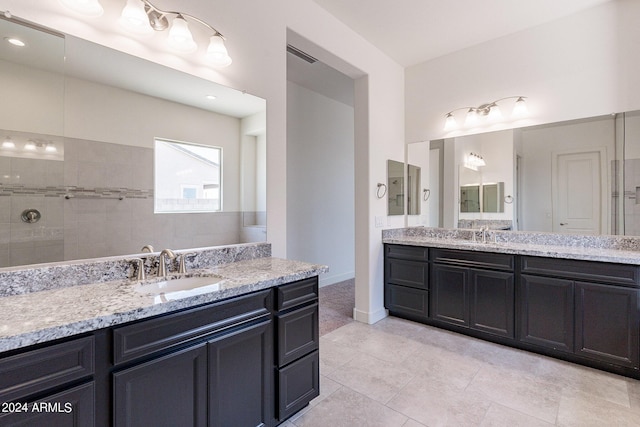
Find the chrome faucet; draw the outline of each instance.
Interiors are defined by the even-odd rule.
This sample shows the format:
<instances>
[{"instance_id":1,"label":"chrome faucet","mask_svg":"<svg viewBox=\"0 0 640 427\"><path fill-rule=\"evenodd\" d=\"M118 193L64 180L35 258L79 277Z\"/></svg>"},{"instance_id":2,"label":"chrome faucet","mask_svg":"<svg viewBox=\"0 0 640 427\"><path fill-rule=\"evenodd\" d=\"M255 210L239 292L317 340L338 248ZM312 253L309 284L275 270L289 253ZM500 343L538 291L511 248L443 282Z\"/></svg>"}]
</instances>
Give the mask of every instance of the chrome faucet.
<instances>
[{"instance_id":1,"label":"chrome faucet","mask_svg":"<svg viewBox=\"0 0 640 427\"><path fill-rule=\"evenodd\" d=\"M170 249L167 248L162 250L159 256L158 278L159 277L166 277L167 273L167 268L166 264L165 255L169 256L170 259L175 259L176 257L175 253Z\"/></svg>"},{"instance_id":2,"label":"chrome faucet","mask_svg":"<svg viewBox=\"0 0 640 427\"><path fill-rule=\"evenodd\" d=\"M150 253L154 252L154 249L152 245L148 244L142 247L141 252L146 252Z\"/></svg>"}]
</instances>

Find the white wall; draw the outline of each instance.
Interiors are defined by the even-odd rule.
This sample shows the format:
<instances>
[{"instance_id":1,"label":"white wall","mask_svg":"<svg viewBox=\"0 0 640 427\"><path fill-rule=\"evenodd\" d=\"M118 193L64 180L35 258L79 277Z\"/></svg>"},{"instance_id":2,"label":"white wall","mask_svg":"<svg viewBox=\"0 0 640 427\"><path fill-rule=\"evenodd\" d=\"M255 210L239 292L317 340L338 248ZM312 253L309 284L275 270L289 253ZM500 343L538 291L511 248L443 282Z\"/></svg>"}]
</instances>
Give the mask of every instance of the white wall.
<instances>
[{"instance_id":1,"label":"white wall","mask_svg":"<svg viewBox=\"0 0 640 427\"><path fill-rule=\"evenodd\" d=\"M2 102L0 102L0 129L11 130L21 130L41 134L63 136L63 127L65 80L62 75L39 70L33 67L25 66L2 60L0 64L0 79L5 83L2 88ZM33 113L25 116L24 111L29 111ZM2 135L3 140L6 135Z\"/></svg>"},{"instance_id":2,"label":"white wall","mask_svg":"<svg viewBox=\"0 0 640 427\"><path fill-rule=\"evenodd\" d=\"M287 187L288 205L287 244L289 257L304 261L328 265L330 270L319 278L321 286L353 278L355 274L354 267L355 236L354 221L354 111L352 107L331 99L289 81L287 88L288 125L287 136Z\"/></svg>"},{"instance_id":3,"label":"white wall","mask_svg":"<svg viewBox=\"0 0 640 427\"><path fill-rule=\"evenodd\" d=\"M447 134L443 131L444 114L458 107L475 106L507 96L520 95L528 96L530 119L479 130L485 131L588 117L640 108L640 81L637 77L640 72L640 49L636 48L639 37L640 2L633 0L617 0L571 16L488 42L411 67L406 70L406 136L408 142L434 139L479 131L461 131Z\"/></svg>"},{"instance_id":4,"label":"white wall","mask_svg":"<svg viewBox=\"0 0 640 427\"><path fill-rule=\"evenodd\" d=\"M43 2L39 0L0 0L0 9L9 10L16 16L159 63L254 94L267 100L267 186L267 220L268 238L275 256L287 257L286 119L286 47L288 29L321 48L323 52L302 48L325 63L355 78L355 134L356 306L354 313L359 321L374 322L386 315L383 305L383 279L381 230L374 227L374 217L387 215L385 202L375 198L376 183L385 181L385 159L404 160L404 69L311 0L273 0L265 3L248 0L193 0L184 5L185 11L213 24L227 37L227 47L234 61L229 67L222 70L212 70L191 56L183 57L168 54L165 47L153 40L136 41L118 30L116 23L121 3L98 19L77 18L57 2ZM390 226L401 226L405 220L399 217L398 222L391 221ZM103 1L105 7L115 3Z\"/></svg>"}]
</instances>

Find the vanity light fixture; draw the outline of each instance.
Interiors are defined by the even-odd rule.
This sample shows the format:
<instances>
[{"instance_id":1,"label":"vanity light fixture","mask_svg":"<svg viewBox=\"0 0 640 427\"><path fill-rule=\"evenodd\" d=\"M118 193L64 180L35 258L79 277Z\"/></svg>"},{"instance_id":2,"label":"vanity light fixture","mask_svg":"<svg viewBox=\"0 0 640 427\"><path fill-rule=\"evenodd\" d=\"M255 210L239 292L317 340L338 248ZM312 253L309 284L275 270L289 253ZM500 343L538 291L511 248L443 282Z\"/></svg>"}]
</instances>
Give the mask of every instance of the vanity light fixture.
<instances>
[{"instance_id":1,"label":"vanity light fixture","mask_svg":"<svg viewBox=\"0 0 640 427\"><path fill-rule=\"evenodd\" d=\"M9 149L13 149L15 148L15 144L13 141L10 136L7 136L3 142L2 144L2 148Z\"/></svg>"},{"instance_id":2,"label":"vanity light fixture","mask_svg":"<svg viewBox=\"0 0 640 427\"><path fill-rule=\"evenodd\" d=\"M119 18L119 22L122 27L133 33L144 35L168 30L167 42L172 49L178 52L187 54L196 51L198 47L189 28L189 23L194 22L204 27L207 32L211 33L208 40L208 46L205 52L205 58L214 68L223 68L233 63L224 43L225 38L219 31L204 21L192 15L183 12L163 10L155 6L148 0L127 0ZM59 0L62 4L71 9L89 16L98 16L102 14L103 10L98 0ZM99 7L100 13L96 13Z\"/></svg>"},{"instance_id":3,"label":"vanity light fixture","mask_svg":"<svg viewBox=\"0 0 640 427\"><path fill-rule=\"evenodd\" d=\"M45 151L50 153L54 153L57 152L57 149L55 145L51 142L50 142L46 144L45 145Z\"/></svg>"},{"instance_id":4,"label":"vanity light fixture","mask_svg":"<svg viewBox=\"0 0 640 427\"><path fill-rule=\"evenodd\" d=\"M224 44L225 37L216 29L202 20L194 16L183 12L162 10L155 6L148 0L128 0L122 12L121 22L125 28L137 33L150 33L154 31L163 31L169 29L167 41L172 49L181 53L191 53L197 50L197 45L189 28L189 21L199 24L212 34L209 38L208 45L205 56L206 60L215 67L221 68L230 65L232 61ZM172 22L168 21L172 16Z\"/></svg>"},{"instance_id":5,"label":"vanity light fixture","mask_svg":"<svg viewBox=\"0 0 640 427\"><path fill-rule=\"evenodd\" d=\"M457 108L449 112L445 116L445 123L444 130L448 131L456 129L458 125L453 113L460 110L467 110L464 126L468 128L474 127L481 123L482 118L493 123L501 121L503 117L498 103L508 99L516 99L511 116L514 118L520 118L526 116L528 112L526 107L525 96L509 96L489 103L485 103L475 107L463 107Z\"/></svg>"},{"instance_id":6,"label":"vanity light fixture","mask_svg":"<svg viewBox=\"0 0 640 427\"><path fill-rule=\"evenodd\" d=\"M486 162L482 156L472 152L468 155L467 155L464 161L464 167L465 167L472 170L477 171L479 167L486 166Z\"/></svg>"},{"instance_id":7,"label":"vanity light fixture","mask_svg":"<svg viewBox=\"0 0 640 427\"><path fill-rule=\"evenodd\" d=\"M99 17L104 13L104 9L98 0L59 0L62 4L70 9L75 11L81 14L92 17Z\"/></svg>"},{"instance_id":8,"label":"vanity light fixture","mask_svg":"<svg viewBox=\"0 0 640 427\"><path fill-rule=\"evenodd\" d=\"M36 144L34 141L30 140L29 139L25 145L24 144L24 149L28 151L35 151L36 149Z\"/></svg>"}]
</instances>

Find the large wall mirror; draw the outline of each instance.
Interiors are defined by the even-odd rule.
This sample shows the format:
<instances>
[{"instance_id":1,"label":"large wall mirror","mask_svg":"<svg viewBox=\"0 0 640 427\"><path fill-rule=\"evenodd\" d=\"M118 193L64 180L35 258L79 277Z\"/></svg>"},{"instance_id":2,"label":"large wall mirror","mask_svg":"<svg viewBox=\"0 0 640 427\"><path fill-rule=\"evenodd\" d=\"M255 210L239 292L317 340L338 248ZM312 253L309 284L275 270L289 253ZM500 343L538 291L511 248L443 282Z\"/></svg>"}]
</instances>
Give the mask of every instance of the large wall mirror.
<instances>
[{"instance_id":1,"label":"large wall mirror","mask_svg":"<svg viewBox=\"0 0 640 427\"><path fill-rule=\"evenodd\" d=\"M453 196L440 201L444 227L464 227L494 223L503 228L519 230L595 235L610 234L640 236L640 110L623 113L446 139L439 141L444 150L444 165L438 173L445 193ZM478 185L489 198L484 202L495 204L497 209L466 212L460 208L463 194L470 194L469 185ZM463 166L470 153L481 156L485 164L472 173ZM417 161L411 157L411 152L434 154L434 150L417 150L409 145L409 161ZM415 144L429 147L434 141ZM436 226L425 220L421 225ZM437 198L429 203L439 203ZM487 187L499 183L498 187Z\"/></svg>"},{"instance_id":2,"label":"large wall mirror","mask_svg":"<svg viewBox=\"0 0 640 427\"><path fill-rule=\"evenodd\" d=\"M0 267L139 253L144 245L153 245L158 251L166 247L181 249L266 240L266 100L82 40L15 20L0 19L0 83L3 93L0 111ZM159 181L177 187L168 196L163 194L163 204L190 206L177 212L154 213L154 184ZM155 145L158 140L176 142L170 157L173 168L154 167ZM217 157L206 157L194 147L216 147ZM8 37L24 40L27 46L21 47L5 43ZM214 171L214 176L203 176L202 170Z\"/></svg>"}]
</instances>

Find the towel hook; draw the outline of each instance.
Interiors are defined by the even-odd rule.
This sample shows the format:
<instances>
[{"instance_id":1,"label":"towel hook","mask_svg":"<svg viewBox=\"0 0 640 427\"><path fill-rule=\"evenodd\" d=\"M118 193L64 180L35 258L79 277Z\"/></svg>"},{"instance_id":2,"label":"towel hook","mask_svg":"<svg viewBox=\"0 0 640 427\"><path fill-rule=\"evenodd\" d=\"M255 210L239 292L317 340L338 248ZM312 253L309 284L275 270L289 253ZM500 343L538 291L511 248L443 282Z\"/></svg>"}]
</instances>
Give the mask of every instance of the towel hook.
<instances>
[{"instance_id":1,"label":"towel hook","mask_svg":"<svg viewBox=\"0 0 640 427\"><path fill-rule=\"evenodd\" d=\"M387 187L386 185L382 183L378 183L377 185L377 189L376 194L378 198L379 199L383 198L386 195L387 191ZM382 194L380 194L381 190L382 188Z\"/></svg>"}]
</instances>

